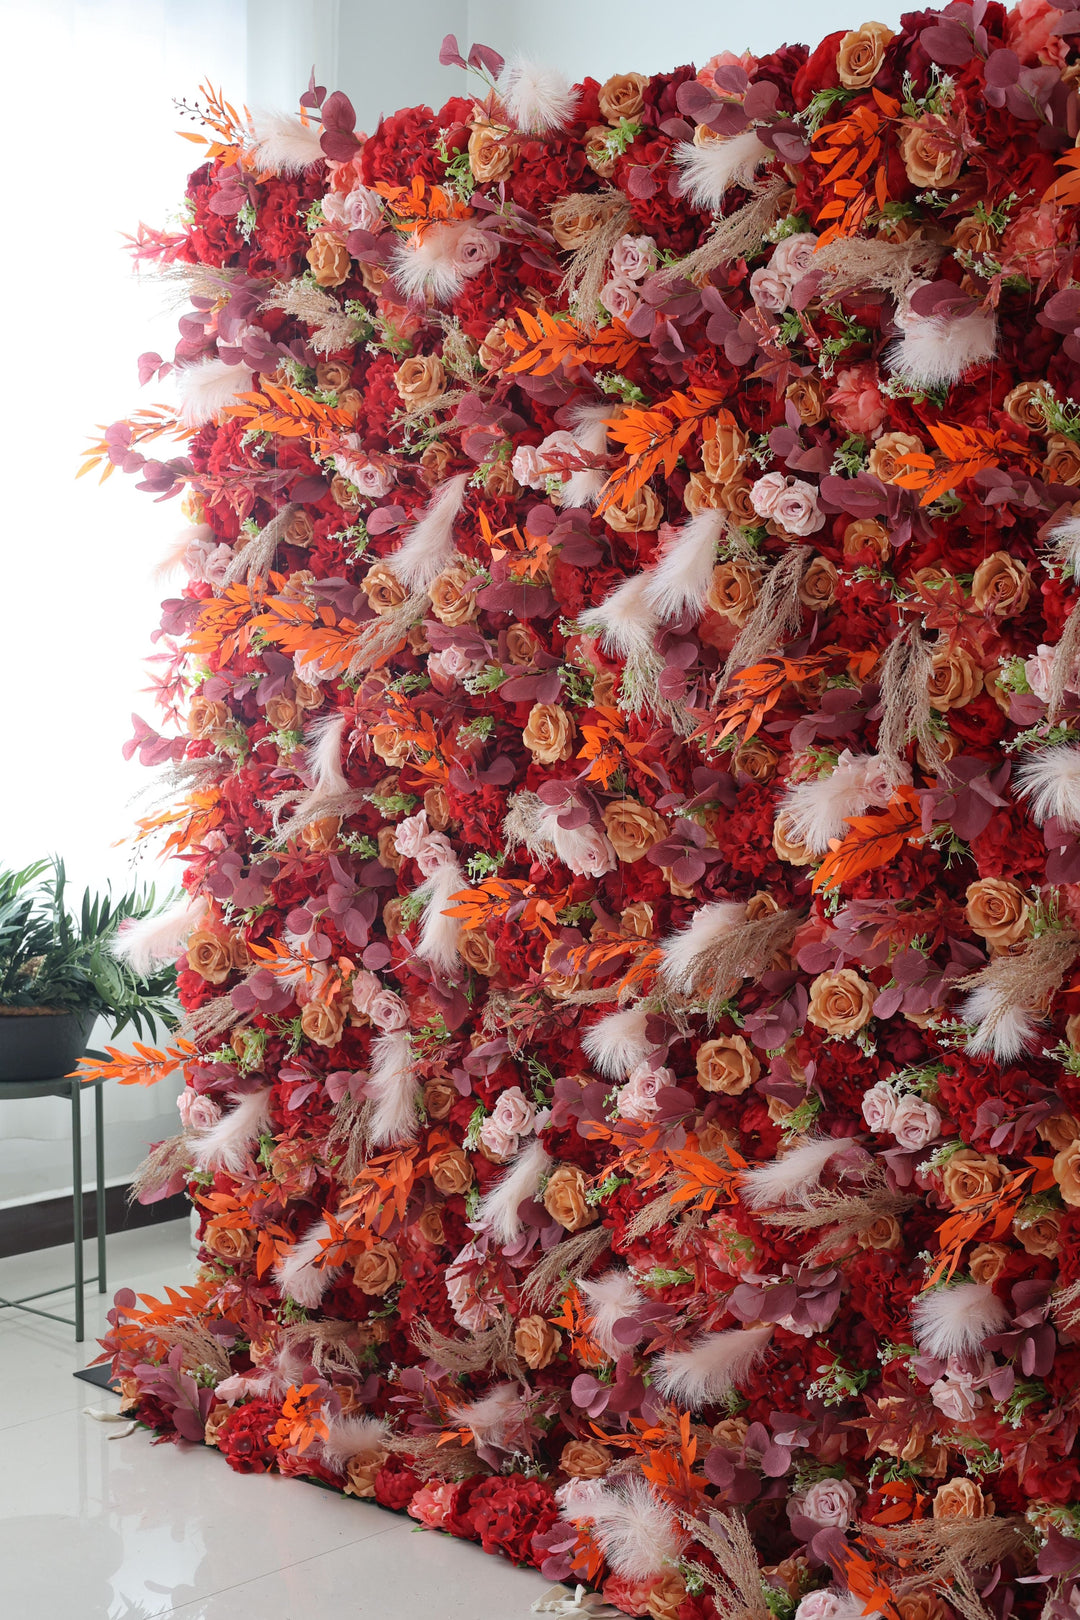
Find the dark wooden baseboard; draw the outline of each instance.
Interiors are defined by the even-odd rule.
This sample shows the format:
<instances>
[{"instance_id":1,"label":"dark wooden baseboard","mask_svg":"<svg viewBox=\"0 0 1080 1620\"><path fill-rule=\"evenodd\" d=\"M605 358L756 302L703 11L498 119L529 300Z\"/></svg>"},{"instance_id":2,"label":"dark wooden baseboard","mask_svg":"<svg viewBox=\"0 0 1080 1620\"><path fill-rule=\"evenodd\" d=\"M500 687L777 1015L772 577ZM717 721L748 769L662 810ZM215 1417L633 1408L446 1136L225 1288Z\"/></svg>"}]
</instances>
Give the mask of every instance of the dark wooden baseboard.
<instances>
[{"instance_id":1,"label":"dark wooden baseboard","mask_svg":"<svg viewBox=\"0 0 1080 1620\"><path fill-rule=\"evenodd\" d=\"M7 1257L73 1242L72 1201L69 1197L58 1197L0 1209L0 1257ZM140 1228L185 1217L190 1207L183 1193L148 1205L128 1203L129 1186L120 1185L105 1189L106 1231L111 1233ZM84 1231L87 1238L96 1237L96 1200L93 1191L84 1194Z\"/></svg>"}]
</instances>

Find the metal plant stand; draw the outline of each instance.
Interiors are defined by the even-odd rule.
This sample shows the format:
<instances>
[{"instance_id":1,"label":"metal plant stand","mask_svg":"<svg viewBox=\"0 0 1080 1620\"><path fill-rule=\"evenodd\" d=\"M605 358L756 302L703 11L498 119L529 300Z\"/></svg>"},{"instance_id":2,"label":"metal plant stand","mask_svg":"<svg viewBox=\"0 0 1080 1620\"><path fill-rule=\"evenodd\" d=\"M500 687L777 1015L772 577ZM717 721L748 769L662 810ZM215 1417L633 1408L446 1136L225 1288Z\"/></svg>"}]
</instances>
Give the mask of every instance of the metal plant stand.
<instances>
[{"instance_id":1,"label":"metal plant stand","mask_svg":"<svg viewBox=\"0 0 1080 1620\"><path fill-rule=\"evenodd\" d=\"M0 1297L0 1309L14 1308L74 1327L76 1343L83 1343L85 1310L84 1289L90 1283L97 1282L99 1294L106 1292L106 1227L103 1116L103 1079L83 1083L75 1076L0 1083L0 1101L55 1096L69 1099L71 1107L75 1313L73 1319L58 1315L31 1303L64 1291L72 1285L64 1284L13 1300ZM86 1278L84 1271L83 1168L82 1162L81 1094L92 1086L94 1091L96 1220L97 1234L97 1274Z\"/></svg>"}]
</instances>

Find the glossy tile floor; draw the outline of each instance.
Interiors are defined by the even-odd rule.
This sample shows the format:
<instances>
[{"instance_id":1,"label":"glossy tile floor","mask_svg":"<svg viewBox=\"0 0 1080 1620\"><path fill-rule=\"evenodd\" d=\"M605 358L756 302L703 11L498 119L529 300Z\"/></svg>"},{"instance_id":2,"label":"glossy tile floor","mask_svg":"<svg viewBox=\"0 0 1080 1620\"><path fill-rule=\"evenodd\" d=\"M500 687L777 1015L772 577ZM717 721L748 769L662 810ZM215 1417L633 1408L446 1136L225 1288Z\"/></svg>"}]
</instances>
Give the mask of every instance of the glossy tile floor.
<instances>
[{"instance_id":1,"label":"glossy tile floor","mask_svg":"<svg viewBox=\"0 0 1080 1620\"><path fill-rule=\"evenodd\" d=\"M89 1293L88 1341L75 1347L71 1329L6 1309L0 1316L0 1612L20 1620L134 1620L167 1615L189 1620L505 1620L524 1620L549 1585L536 1571L519 1570L473 1545L417 1528L404 1517L285 1478L236 1475L212 1449L153 1444L144 1430L121 1437L121 1426L91 1420L85 1408L116 1410L118 1398L72 1377L73 1370L92 1361L107 1300ZM191 1280L193 1264L185 1222L110 1237L110 1291L125 1284L143 1293ZM64 1280L70 1269L69 1248L0 1260L0 1294L9 1297ZM71 1294L62 1294L57 1310L70 1310Z\"/></svg>"}]
</instances>

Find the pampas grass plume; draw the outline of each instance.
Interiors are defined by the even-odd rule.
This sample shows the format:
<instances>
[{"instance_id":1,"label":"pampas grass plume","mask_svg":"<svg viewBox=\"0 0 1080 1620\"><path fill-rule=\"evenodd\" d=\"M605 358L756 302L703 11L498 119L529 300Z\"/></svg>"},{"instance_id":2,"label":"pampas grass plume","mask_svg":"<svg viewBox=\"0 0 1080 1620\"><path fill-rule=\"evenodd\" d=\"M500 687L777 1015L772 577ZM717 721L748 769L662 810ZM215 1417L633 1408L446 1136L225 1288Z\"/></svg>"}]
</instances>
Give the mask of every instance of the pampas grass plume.
<instances>
[{"instance_id":1,"label":"pampas grass plume","mask_svg":"<svg viewBox=\"0 0 1080 1620\"><path fill-rule=\"evenodd\" d=\"M138 919L127 918L121 923L112 946L112 955L126 962L135 974L146 975L159 965L175 962L182 954L188 937L206 913L207 901L201 897L193 898L185 894L166 910L155 916Z\"/></svg>"},{"instance_id":2,"label":"pampas grass plume","mask_svg":"<svg viewBox=\"0 0 1080 1620\"><path fill-rule=\"evenodd\" d=\"M778 1159L753 1166L741 1178L741 1201L752 1209L766 1209L803 1200L818 1183L821 1175L832 1158L849 1150L855 1137L822 1138L809 1137L795 1144Z\"/></svg>"},{"instance_id":3,"label":"pampas grass plume","mask_svg":"<svg viewBox=\"0 0 1080 1620\"><path fill-rule=\"evenodd\" d=\"M204 1172L221 1171L238 1175L244 1168L260 1136L269 1130L271 1122L271 1088L266 1088L240 1095L232 1094L235 1106L208 1130L200 1134L195 1143L193 1157L195 1167Z\"/></svg>"},{"instance_id":4,"label":"pampas grass plume","mask_svg":"<svg viewBox=\"0 0 1080 1620\"><path fill-rule=\"evenodd\" d=\"M317 1309L326 1291L340 1271L340 1267L321 1266L317 1264L330 1237L330 1227L324 1217L310 1225L305 1233L274 1266L274 1273L280 1293L306 1310Z\"/></svg>"},{"instance_id":5,"label":"pampas grass plume","mask_svg":"<svg viewBox=\"0 0 1080 1620\"><path fill-rule=\"evenodd\" d=\"M422 899L424 908L419 940L415 955L429 962L442 973L447 974L458 964L461 923L458 917L446 914L452 898L466 886L464 875L457 861L448 861L438 867L434 874L416 891L417 897Z\"/></svg>"},{"instance_id":6,"label":"pampas grass plume","mask_svg":"<svg viewBox=\"0 0 1080 1620\"><path fill-rule=\"evenodd\" d=\"M502 1246L514 1242L521 1234L522 1226L518 1212L522 1204L538 1196L541 1182L550 1169L552 1162L540 1141L533 1139L511 1162L503 1176L489 1187L481 1199L478 1215L479 1222Z\"/></svg>"},{"instance_id":7,"label":"pampas grass plume","mask_svg":"<svg viewBox=\"0 0 1080 1620\"><path fill-rule=\"evenodd\" d=\"M447 565L454 551L454 525L463 505L470 477L468 472L450 478L440 485L398 550L387 558L387 566L409 590L426 591Z\"/></svg>"},{"instance_id":8,"label":"pampas grass plume","mask_svg":"<svg viewBox=\"0 0 1080 1620\"><path fill-rule=\"evenodd\" d=\"M699 146L688 142L675 145L674 158L682 172L681 190L695 207L714 211L719 208L728 190L736 186L750 189L758 170L776 155L761 142L752 129L726 140L711 139Z\"/></svg>"},{"instance_id":9,"label":"pampas grass plume","mask_svg":"<svg viewBox=\"0 0 1080 1620\"><path fill-rule=\"evenodd\" d=\"M696 1339L686 1351L666 1351L654 1361L654 1381L663 1394L683 1409L695 1411L721 1400L734 1391L764 1353L773 1333L771 1326L706 1334Z\"/></svg>"},{"instance_id":10,"label":"pampas grass plume","mask_svg":"<svg viewBox=\"0 0 1080 1620\"><path fill-rule=\"evenodd\" d=\"M923 1353L942 1360L978 1352L986 1337L1002 1330L1009 1319L1006 1306L997 1297L989 1285L971 1282L952 1287L948 1286L920 1294L912 1306L912 1321L916 1342Z\"/></svg>"},{"instance_id":11,"label":"pampas grass plume","mask_svg":"<svg viewBox=\"0 0 1080 1620\"><path fill-rule=\"evenodd\" d=\"M1031 1010L1021 1005L1002 1004L1002 987L991 982L974 986L961 1005L960 1016L963 1023L973 1027L973 1031L966 1044L966 1050L971 1056L990 1057L999 1064L1011 1063L1021 1057L1033 1044L1038 1033L1037 1022Z\"/></svg>"},{"instance_id":12,"label":"pampas grass plume","mask_svg":"<svg viewBox=\"0 0 1080 1620\"><path fill-rule=\"evenodd\" d=\"M644 1004L610 1013L584 1030L581 1040L582 1047L590 1061L600 1074L609 1079L624 1079L647 1057L650 1049L645 1034L648 1012Z\"/></svg>"},{"instance_id":13,"label":"pampas grass plume","mask_svg":"<svg viewBox=\"0 0 1080 1620\"><path fill-rule=\"evenodd\" d=\"M745 902L719 901L700 907L694 914L687 926L663 942L661 974L671 987L685 994L693 992L699 967L699 959L726 934L747 920Z\"/></svg>"},{"instance_id":14,"label":"pampas grass plume","mask_svg":"<svg viewBox=\"0 0 1080 1620\"><path fill-rule=\"evenodd\" d=\"M690 613L696 620L704 611L714 571L718 543L727 526L728 516L723 510L705 509L690 520L667 545L654 567L649 570L643 597L660 621L666 623Z\"/></svg>"},{"instance_id":15,"label":"pampas grass plume","mask_svg":"<svg viewBox=\"0 0 1080 1620\"><path fill-rule=\"evenodd\" d=\"M370 1142L376 1147L400 1145L415 1139L418 1123L418 1104L422 1089L415 1072L408 1035L393 1031L378 1037L372 1044L372 1062L364 1094L370 1107L367 1131Z\"/></svg>"}]
</instances>

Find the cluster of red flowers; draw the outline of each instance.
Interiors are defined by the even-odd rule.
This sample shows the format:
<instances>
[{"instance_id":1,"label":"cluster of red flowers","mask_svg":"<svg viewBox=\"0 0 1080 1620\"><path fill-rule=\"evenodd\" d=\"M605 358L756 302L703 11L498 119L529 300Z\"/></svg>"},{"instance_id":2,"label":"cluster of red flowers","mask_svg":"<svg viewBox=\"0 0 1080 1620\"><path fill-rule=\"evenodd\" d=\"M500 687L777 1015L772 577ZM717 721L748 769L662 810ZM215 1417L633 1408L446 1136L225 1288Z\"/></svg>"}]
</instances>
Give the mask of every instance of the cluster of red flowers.
<instances>
[{"instance_id":1,"label":"cluster of red flowers","mask_svg":"<svg viewBox=\"0 0 1080 1620\"><path fill-rule=\"evenodd\" d=\"M134 1409L158 1430L202 1431L236 1469L312 1474L661 1620L770 1613L786 1620L1074 1612L1080 1556L1077 1370L1080 1284L1080 563L1080 13L980 0L832 35L820 45L575 85L472 47L477 96L398 113L364 138L345 96L309 90L304 117L254 127L216 99L183 233L139 240L192 290L175 363L184 454L152 460L160 415L116 425L96 451L185 505L185 588L163 609L161 699L187 735L138 734L145 760L183 759L185 799L143 827L185 858L187 900L177 921L186 1030L183 1130L143 1171L147 1195L186 1185L203 1221L200 1283L160 1308L119 1299L107 1341Z\"/></svg>"}]
</instances>

